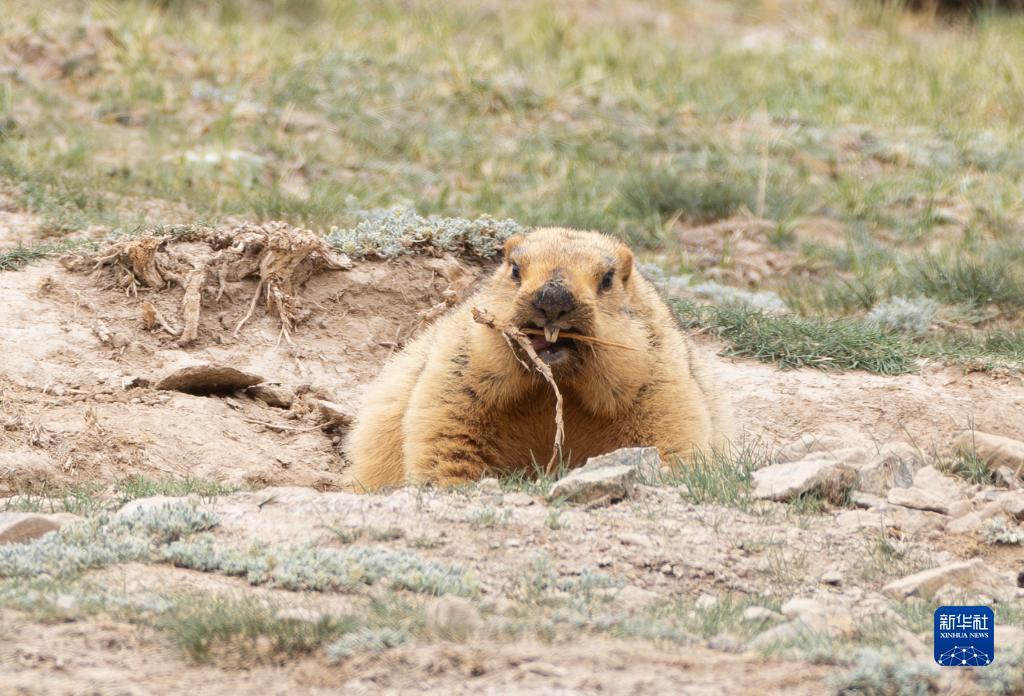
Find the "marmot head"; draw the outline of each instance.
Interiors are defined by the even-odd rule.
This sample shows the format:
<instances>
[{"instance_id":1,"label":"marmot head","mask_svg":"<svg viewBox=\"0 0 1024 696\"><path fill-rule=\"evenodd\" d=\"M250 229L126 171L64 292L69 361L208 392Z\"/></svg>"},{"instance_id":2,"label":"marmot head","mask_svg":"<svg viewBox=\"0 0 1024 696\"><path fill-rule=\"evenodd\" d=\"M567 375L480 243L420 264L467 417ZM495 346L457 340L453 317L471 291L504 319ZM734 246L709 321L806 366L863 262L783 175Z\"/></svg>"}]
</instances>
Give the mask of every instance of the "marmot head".
<instances>
[{"instance_id":1,"label":"marmot head","mask_svg":"<svg viewBox=\"0 0 1024 696\"><path fill-rule=\"evenodd\" d=\"M633 254L622 242L604 234L559 228L539 228L527 235L511 237L505 244L503 263L496 273L494 289L513 294L514 298L508 319L519 328L543 330L543 334L529 334L538 356L558 372L569 371L582 365L594 347L559 335L564 332L601 337L602 329L614 322L621 324L624 313L628 313L630 281L633 269Z\"/></svg>"}]
</instances>

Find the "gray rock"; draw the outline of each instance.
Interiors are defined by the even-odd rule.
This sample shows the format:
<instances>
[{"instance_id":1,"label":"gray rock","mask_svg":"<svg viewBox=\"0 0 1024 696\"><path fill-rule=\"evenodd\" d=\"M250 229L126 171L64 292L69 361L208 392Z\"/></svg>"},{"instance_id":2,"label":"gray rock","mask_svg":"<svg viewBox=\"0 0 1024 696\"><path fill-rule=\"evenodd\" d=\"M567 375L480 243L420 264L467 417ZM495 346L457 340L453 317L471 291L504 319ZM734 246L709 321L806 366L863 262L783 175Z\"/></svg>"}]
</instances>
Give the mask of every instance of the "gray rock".
<instances>
[{"instance_id":1,"label":"gray rock","mask_svg":"<svg viewBox=\"0 0 1024 696\"><path fill-rule=\"evenodd\" d=\"M925 490L914 487L908 488L897 488L890 489L887 499L890 504L918 510L931 511L946 514L949 510L950 501L942 497Z\"/></svg>"},{"instance_id":2,"label":"gray rock","mask_svg":"<svg viewBox=\"0 0 1024 696\"><path fill-rule=\"evenodd\" d=\"M261 401L271 407L283 409L290 409L294 402L295 398L295 393L291 388L278 384L260 384L246 388L245 392L248 396Z\"/></svg>"},{"instance_id":3,"label":"gray rock","mask_svg":"<svg viewBox=\"0 0 1024 696\"><path fill-rule=\"evenodd\" d=\"M133 517L145 511L158 510L164 507L177 505L190 499L186 497L160 496L149 496L151 497L138 498L129 502L124 505L115 513L114 517L120 519L125 519Z\"/></svg>"},{"instance_id":4,"label":"gray rock","mask_svg":"<svg viewBox=\"0 0 1024 696\"><path fill-rule=\"evenodd\" d=\"M959 481L943 474L931 466L924 466L915 473L912 487L906 488L895 487L889 491L887 499L891 504L916 509L948 514L955 512L963 513L969 510L969 505L953 510L957 504L963 501L966 495L965 487Z\"/></svg>"},{"instance_id":5,"label":"gray rock","mask_svg":"<svg viewBox=\"0 0 1024 696\"><path fill-rule=\"evenodd\" d=\"M0 545L21 543L38 538L52 531L57 531L67 523L78 518L69 514L56 514L50 515L44 514L13 512L2 512L0 516Z\"/></svg>"},{"instance_id":6,"label":"gray rock","mask_svg":"<svg viewBox=\"0 0 1024 696\"><path fill-rule=\"evenodd\" d=\"M994 471L1001 467L1007 467L1014 471L1018 477L1024 469L1024 441L1017 440L1012 438L976 431L965 431L957 439L956 446L959 451L966 455L976 455L980 460L985 462L990 469Z\"/></svg>"},{"instance_id":7,"label":"gray rock","mask_svg":"<svg viewBox=\"0 0 1024 696\"><path fill-rule=\"evenodd\" d=\"M707 611L715 607L719 602L718 598L710 594L702 593L695 602L695 608L701 611Z\"/></svg>"},{"instance_id":8,"label":"gray rock","mask_svg":"<svg viewBox=\"0 0 1024 696\"><path fill-rule=\"evenodd\" d=\"M619 606L628 609L644 607L659 601L660 597L657 593L637 587L633 585L626 585L618 589L613 589L609 591L609 597L615 601Z\"/></svg>"},{"instance_id":9,"label":"gray rock","mask_svg":"<svg viewBox=\"0 0 1024 696\"><path fill-rule=\"evenodd\" d=\"M549 500L560 498L570 502L589 504L609 503L632 496L638 480L650 481L661 478L661 461L657 448L624 448L603 455L589 458L583 467L572 471L554 484L547 495Z\"/></svg>"},{"instance_id":10,"label":"gray rock","mask_svg":"<svg viewBox=\"0 0 1024 696\"><path fill-rule=\"evenodd\" d=\"M843 577L841 572L836 569L831 569L822 574L819 581L826 585L838 586L843 583Z\"/></svg>"},{"instance_id":11,"label":"gray rock","mask_svg":"<svg viewBox=\"0 0 1024 696\"><path fill-rule=\"evenodd\" d=\"M783 615L761 606L751 606L743 610L742 619L747 622L752 623L758 623L770 621L776 621L783 620Z\"/></svg>"},{"instance_id":12,"label":"gray rock","mask_svg":"<svg viewBox=\"0 0 1024 696\"><path fill-rule=\"evenodd\" d=\"M447 595L437 599L427 607L426 618L427 629L442 639L454 641L464 641L474 636L481 629L482 621L478 610L469 600L455 596Z\"/></svg>"},{"instance_id":13,"label":"gray rock","mask_svg":"<svg viewBox=\"0 0 1024 696\"><path fill-rule=\"evenodd\" d=\"M886 495L888 490L893 487L908 487L912 485L916 472L926 464L916 449L904 442L894 442L884 445L876 455L870 456L862 465L853 464L858 471L858 481L857 488L861 491L882 496Z\"/></svg>"},{"instance_id":14,"label":"gray rock","mask_svg":"<svg viewBox=\"0 0 1024 696\"><path fill-rule=\"evenodd\" d=\"M1018 520L1024 521L1024 491L1015 491L1006 494L999 499L1000 506L1003 512Z\"/></svg>"},{"instance_id":15,"label":"gray rock","mask_svg":"<svg viewBox=\"0 0 1024 696\"><path fill-rule=\"evenodd\" d=\"M901 599L914 596L928 598L935 596L939 591L950 587L973 593L983 593L1003 601L1012 600L1017 590L986 565L985 561L979 558L975 558L968 561L954 563L922 571L889 583L883 588L883 592L892 598Z\"/></svg>"},{"instance_id":16,"label":"gray rock","mask_svg":"<svg viewBox=\"0 0 1024 696\"><path fill-rule=\"evenodd\" d=\"M707 646L709 649L721 652L735 653L739 653L743 652L744 647L742 642L734 635L729 633L720 633L709 639Z\"/></svg>"},{"instance_id":17,"label":"gray rock","mask_svg":"<svg viewBox=\"0 0 1024 696\"><path fill-rule=\"evenodd\" d=\"M804 434L796 441L779 450L776 457L779 463L787 463L812 458L807 456L813 453L823 453L834 459L829 453L846 448L847 443L844 439L830 435L822 435Z\"/></svg>"},{"instance_id":18,"label":"gray rock","mask_svg":"<svg viewBox=\"0 0 1024 696\"><path fill-rule=\"evenodd\" d=\"M861 491L855 491L850 495L850 500L853 505L859 508L866 509L878 508L883 506L887 503L884 498L874 494Z\"/></svg>"},{"instance_id":19,"label":"gray rock","mask_svg":"<svg viewBox=\"0 0 1024 696\"><path fill-rule=\"evenodd\" d=\"M829 459L805 459L800 461L771 465L753 472L754 494L755 498L784 502L810 490L827 484L830 478L839 475L849 467L838 461Z\"/></svg>"},{"instance_id":20,"label":"gray rock","mask_svg":"<svg viewBox=\"0 0 1024 696\"><path fill-rule=\"evenodd\" d=\"M591 470L577 469L553 484L548 494L548 500L563 499L568 502L591 504L592 503L608 503L630 497L633 493L637 472L632 466L608 466Z\"/></svg>"},{"instance_id":21,"label":"gray rock","mask_svg":"<svg viewBox=\"0 0 1024 696\"><path fill-rule=\"evenodd\" d=\"M354 420L355 416L352 410L344 405L334 402L322 399L312 399L311 402L319 411L321 415L327 423L335 427L344 428L348 428Z\"/></svg>"},{"instance_id":22,"label":"gray rock","mask_svg":"<svg viewBox=\"0 0 1024 696\"><path fill-rule=\"evenodd\" d=\"M631 466L637 470L637 480L642 483L657 483L661 481L662 473L662 463L658 449L653 447L631 447L629 448L622 448L609 453L589 458L581 470L590 470L613 466Z\"/></svg>"},{"instance_id":23,"label":"gray rock","mask_svg":"<svg viewBox=\"0 0 1024 696\"><path fill-rule=\"evenodd\" d=\"M202 395L231 392L258 384L264 381L261 376L244 372L235 368L222 365L204 364L184 367L169 374L157 381L155 388L159 390L177 391L197 395Z\"/></svg>"},{"instance_id":24,"label":"gray rock","mask_svg":"<svg viewBox=\"0 0 1024 696\"><path fill-rule=\"evenodd\" d=\"M0 491L8 487L13 490L21 488L37 488L52 482L59 477L59 471L46 454L25 449L14 451L0 452Z\"/></svg>"}]
</instances>

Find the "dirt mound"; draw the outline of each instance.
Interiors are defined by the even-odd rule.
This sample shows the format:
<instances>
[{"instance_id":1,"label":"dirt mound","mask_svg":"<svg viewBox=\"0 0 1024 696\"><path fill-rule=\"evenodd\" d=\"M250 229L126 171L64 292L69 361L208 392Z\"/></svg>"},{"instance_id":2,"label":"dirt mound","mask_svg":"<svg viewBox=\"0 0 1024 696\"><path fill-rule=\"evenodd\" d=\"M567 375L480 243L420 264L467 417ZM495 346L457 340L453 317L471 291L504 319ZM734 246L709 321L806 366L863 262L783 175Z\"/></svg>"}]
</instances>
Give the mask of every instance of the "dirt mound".
<instances>
[{"instance_id":1,"label":"dirt mound","mask_svg":"<svg viewBox=\"0 0 1024 696\"><path fill-rule=\"evenodd\" d=\"M126 239L92 255L73 256L0 275L0 287L7 309L0 318L0 348L3 352L0 452L6 452L0 478L0 491L38 489L53 484L104 482L132 474L190 476L254 485L287 483L325 488L338 486L343 464L333 423L324 423L316 399L326 399L351 409L359 388L424 321L471 290L483 267L451 258L407 257L386 262L350 262L311 233L281 225L239 226L231 230L171 229L162 234ZM264 392L203 388L202 379L224 379L224 367L244 372L265 384L279 386L285 397L269 399ZM178 390L166 378L185 367L199 370L184 381L190 388Z\"/></svg>"}]
</instances>

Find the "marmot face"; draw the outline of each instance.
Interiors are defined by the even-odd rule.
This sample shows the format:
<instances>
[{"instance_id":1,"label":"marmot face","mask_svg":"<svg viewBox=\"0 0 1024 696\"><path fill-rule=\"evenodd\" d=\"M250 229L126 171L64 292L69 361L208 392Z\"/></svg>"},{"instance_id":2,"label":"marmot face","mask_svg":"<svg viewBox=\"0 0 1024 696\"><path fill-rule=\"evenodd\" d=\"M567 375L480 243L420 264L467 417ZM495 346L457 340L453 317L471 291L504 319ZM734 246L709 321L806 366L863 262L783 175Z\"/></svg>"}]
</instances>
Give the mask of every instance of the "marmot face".
<instances>
[{"instance_id":1,"label":"marmot face","mask_svg":"<svg viewBox=\"0 0 1024 696\"><path fill-rule=\"evenodd\" d=\"M632 334L629 312L633 258L629 249L619 241L599 233L544 227L524 236L513 237L505 243L504 263L496 272L492 288L504 294L513 293L509 321L520 328L542 329L545 335L530 335L535 350L557 376L578 375L600 347L559 336L562 331L621 341ZM638 345L643 345L643 335L636 335ZM609 331L614 322L614 332Z\"/></svg>"}]
</instances>

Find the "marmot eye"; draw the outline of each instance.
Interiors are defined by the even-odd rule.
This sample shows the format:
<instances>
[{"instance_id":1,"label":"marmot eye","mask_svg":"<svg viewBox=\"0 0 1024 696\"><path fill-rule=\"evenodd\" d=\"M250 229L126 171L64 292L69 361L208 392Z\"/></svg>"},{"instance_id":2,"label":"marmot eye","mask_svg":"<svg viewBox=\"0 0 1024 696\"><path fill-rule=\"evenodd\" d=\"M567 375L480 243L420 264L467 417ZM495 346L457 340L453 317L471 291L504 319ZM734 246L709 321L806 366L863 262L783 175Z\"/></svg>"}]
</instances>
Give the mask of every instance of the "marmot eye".
<instances>
[{"instance_id":1,"label":"marmot eye","mask_svg":"<svg viewBox=\"0 0 1024 696\"><path fill-rule=\"evenodd\" d=\"M607 290L611 288L613 283L614 275L614 270L608 270L602 278L600 286L601 290Z\"/></svg>"},{"instance_id":2,"label":"marmot eye","mask_svg":"<svg viewBox=\"0 0 1024 696\"><path fill-rule=\"evenodd\" d=\"M520 269L517 263L511 263L511 276L513 280L517 282L517 283L521 281Z\"/></svg>"}]
</instances>

